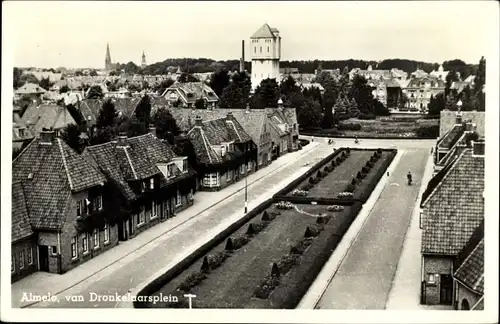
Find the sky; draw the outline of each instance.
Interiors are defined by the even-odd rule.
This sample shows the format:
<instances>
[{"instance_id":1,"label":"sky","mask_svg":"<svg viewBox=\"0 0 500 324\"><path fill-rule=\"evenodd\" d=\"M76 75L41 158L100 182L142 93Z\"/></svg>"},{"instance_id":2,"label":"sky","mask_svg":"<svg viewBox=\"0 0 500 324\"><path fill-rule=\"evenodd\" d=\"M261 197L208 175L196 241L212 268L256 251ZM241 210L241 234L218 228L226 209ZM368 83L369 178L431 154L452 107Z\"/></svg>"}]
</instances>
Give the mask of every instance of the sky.
<instances>
[{"instance_id":1,"label":"sky","mask_svg":"<svg viewBox=\"0 0 500 324\"><path fill-rule=\"evenodd\" d=\"M441 2L425 1L363 2L309 1L285 2L193 2L189 1L171 2L126 2L56 1L52 2L4 1L2 13L3 33L8 32L10 51L15 66L86 68L103 68L106 45L109 41L112 62L125 63L131 61L139 65L143 50L149 64L170 58L203 57L218 60L239 59L241 55L241 40L245 40L248 49L250 36L265 23L278 29L282 38L282 60L336 60L351 59L378 60L398 58L437 63L457 58L469 63L477 63L491 44L491 28L498 28L498 4L488 1L445 1Z\"/></svg>"}]
</instances>

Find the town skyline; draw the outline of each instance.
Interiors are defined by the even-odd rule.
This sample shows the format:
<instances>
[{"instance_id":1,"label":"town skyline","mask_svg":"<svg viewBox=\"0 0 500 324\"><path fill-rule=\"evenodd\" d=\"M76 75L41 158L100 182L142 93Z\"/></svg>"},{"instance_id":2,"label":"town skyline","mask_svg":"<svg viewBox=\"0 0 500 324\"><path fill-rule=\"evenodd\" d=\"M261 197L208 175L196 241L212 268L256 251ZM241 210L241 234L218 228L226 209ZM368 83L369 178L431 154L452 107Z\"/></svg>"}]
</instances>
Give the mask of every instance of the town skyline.
<instances>
[{"instance_id":1,"label":"town skyline","mask_svg":"<svg viewBox=\"0 0 500 324\"><path fill-rule=\"evenodd\" d=\"M149 3L145 5L132 2L107 2L93 3L89 2L59 3L55 8L43 2L21 2L4 4L4 17L13 28L12 32L14 67L58 68L103 68L106 46L109 42L112 61L122 63L133 62L140 66L142 52L146 54L147 64L164 61L169 58L182 58L201 57L216 60L240 59L241 53L241 40L246 40L245 59L249 60L249 37L264 23L279 29L283 40L283 51L282 60L336 60L353 59L377 61L396 58L436 63L459 58L469 64L477 64L479 58L487 53L489 33L494 16L485 11L487 2L473 3L465 1L452 3L423 2L401 3L396 2L352 3L339 2L285 3L268 2L264 3L241 2L229 3L197 3L197 9L190 9L188 4L173 2ZM120 21L131 21L139 16L148 17L146 26L120 24ZM480 14L484 16L480 23L464 24L467 18ZM215 9L224 19L218 19L203 14L208 8ZM171 33L168 26L177 26L187 21L181 32ZM160 19L165 12L169 12L168 19ZM359 17L358 25L349 17ZM337 16L331 21L327 20L330 15ZM303 24L296 24L299 19L305 20ZM51 15L61 19L50 20ZM325 42L325 35L330 35L329 40ZM24 19L18 19L21 12ZM71 16L72 11L79 13ZM213 35L225 35L219 38ZM109 13L120 13L115 16Z\"/></svg>"}]
</instances>

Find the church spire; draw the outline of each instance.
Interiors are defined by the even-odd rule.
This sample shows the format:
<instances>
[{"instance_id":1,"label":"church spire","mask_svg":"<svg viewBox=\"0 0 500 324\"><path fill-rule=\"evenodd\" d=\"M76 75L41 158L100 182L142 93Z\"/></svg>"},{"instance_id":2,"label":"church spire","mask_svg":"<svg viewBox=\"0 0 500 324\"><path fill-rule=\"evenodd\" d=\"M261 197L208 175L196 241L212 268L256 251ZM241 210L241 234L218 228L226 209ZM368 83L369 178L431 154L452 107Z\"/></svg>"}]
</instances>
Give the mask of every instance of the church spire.
<instances>
[{"instance_id":1,"label":"church spire","mask_svg":"<svg viewBox=\"0 0 500 324\"><path fill-rule=\"evenodd\" d=\"M112 63L111 60L109 45L109 43L107 43L106 51L105 64L105 69L110 71Z\"/></svg>"},{"instance_id":2,"label":"church spire","mask_svg":"<svg viewBox=\"0 0 500 324\"><path fill-rule=\"evenodd\" d=\"M142 68L146 67L147 63L146 65L146 57L144 51L144 49L142 55L141 66Z\"/></svg>"}]
</instances>

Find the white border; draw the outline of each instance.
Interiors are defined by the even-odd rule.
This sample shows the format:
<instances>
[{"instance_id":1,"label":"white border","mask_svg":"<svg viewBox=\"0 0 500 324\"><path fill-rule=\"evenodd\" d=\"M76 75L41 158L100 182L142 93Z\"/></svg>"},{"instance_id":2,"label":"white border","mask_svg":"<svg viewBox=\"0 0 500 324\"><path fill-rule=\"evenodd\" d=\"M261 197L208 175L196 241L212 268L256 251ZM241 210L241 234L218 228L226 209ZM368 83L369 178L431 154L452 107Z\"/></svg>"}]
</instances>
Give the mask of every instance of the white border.
<instances>
[{"instance_id":1,"label":"white border","mask_svg":"<svg viewBox=\"0 0 500 324\"><path fill-rule=\"evenodd\" d=\"M11 213L11 117L12 87L13 48L15 40L8 33L12 17L6 16L10 2L2 2L2 119L3 133L1 137L2 149L2 163L1 168L2 176L1 204L2 208L1 227L3 231L1 237L2 246L1 279L1 321L49 321L56 322L72 320L95 322L119 321L126 322L207 322L226 323L230 322L311 323L345 322L370 323L465 323L496 322L498 315L498 209L497 205L498 189L498 115L499 103L498 64L499 58L498 47L499 33L498 5L493 1L486 6L484 1L477 4L485 6L484 14L480 17L472 17L463 24L475 23L475 19L490 20L488 48L484 55L487 60L486 111L487 109L486 130L488 141L486 145L486 180L485 190L486 196L485 214L487 224L485 231L486 244L485 255L486 262L485 311L458 312L452 311L347 311L325 310L159 310L122 309L118 310L108 309L63 309L10 309L10 273L9 268L11 244L11 218L5 216ZM466 36L463 41L463 46L468 46Z\"/></svg>"}]
</instances>

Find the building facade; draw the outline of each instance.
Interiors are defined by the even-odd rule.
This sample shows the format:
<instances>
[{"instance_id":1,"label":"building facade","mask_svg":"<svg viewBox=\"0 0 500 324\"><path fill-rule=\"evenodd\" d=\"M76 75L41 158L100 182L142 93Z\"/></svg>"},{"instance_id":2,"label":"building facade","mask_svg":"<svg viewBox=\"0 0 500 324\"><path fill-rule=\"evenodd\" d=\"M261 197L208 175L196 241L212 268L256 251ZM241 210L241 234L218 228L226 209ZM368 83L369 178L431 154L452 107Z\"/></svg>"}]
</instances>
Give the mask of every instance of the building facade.
<instances>
[{"instance_id":1,"label":"building facade","mask_svg":"<svg viewBox=\"0 0 500 324\"><path fill-rule=\"evenodd\" d=\"M252 91L254 91L259 84L265 79L275 79L278 83L280 80L280 71L279 64L281 56L281 39L279 32L276 28L272 28L266 23L250 37L250 45L251 49L250 52L252 63L252 71L251 75Z\"/></svg>"}]
</instances>

